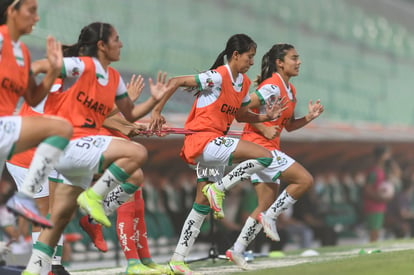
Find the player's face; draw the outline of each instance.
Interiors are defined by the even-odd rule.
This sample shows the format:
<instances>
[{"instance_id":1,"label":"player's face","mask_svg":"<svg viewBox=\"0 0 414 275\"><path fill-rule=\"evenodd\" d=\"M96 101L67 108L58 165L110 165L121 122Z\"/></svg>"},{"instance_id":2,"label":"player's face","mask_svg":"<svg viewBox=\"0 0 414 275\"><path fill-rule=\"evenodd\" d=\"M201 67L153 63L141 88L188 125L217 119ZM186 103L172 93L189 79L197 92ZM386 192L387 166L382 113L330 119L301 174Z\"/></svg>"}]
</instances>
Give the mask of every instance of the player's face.
<instances>
[{"instance_id":1,"label":"player's face","mask_svg":"<svg viewBox=\"0 0 414 275\"><path fill-rule=\"evenodd\" d=\"M241 54L237 53L236 54L234 57L234 59L237 65L238 71L240 73L246 73L253 64L254 66L254 57L256 53L256 48L252 48L247 52L245 52Z\"/></svg>"},{"instance_id":2,"label":"player's face","mask_svg":"<svg viewBox=\"0 0 414 275\"><path fill-rule=\"evenodd\" d=\"M11 21L12 24L14 24L20 35L27 34L31 33L35 24L39 21L39 17L37 11L37 0L21 0L20 7L18 10L11 8L8 17Z\"/></svg>"},{"instance_id":3,"label":"player's face","mask_svg":"<svg viewBox=\"0 0 414 275\"><path fill-rule=\"evenodd\" d=\"M293 76L297 76L299 74L299 70L301 62L301 59L300 61L299 56L296 50L294 48L289 50L288 50L286 55L285 55L283 63L282 62L283 69L286 75L290 76L289 77Z\"/></svg>"},{"instance_id":4,"label":"player's face","mask_svg":"<svg viewBox=\"0 0 414 275\"><path fill-rule=\"evenodd\" d=\"M105 44L105 53L106 57L110 62L117 61L120 59L120 55L121 49L123 45L116 30L113 28L107 44Z\"/></svg>"}]
</instances>

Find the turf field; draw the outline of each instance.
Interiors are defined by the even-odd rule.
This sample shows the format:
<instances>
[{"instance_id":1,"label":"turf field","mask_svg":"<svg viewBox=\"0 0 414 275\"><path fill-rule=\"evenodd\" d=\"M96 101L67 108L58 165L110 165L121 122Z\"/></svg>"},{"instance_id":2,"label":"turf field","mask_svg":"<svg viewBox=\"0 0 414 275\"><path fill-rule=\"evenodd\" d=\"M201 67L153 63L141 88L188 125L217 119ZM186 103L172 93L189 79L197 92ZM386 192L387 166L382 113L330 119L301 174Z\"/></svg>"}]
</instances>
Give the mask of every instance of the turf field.
<instances>
[{"instance_id":1,"label":"turf field","mask_svg":"<svg viewBox=\"0 0 414 275\"><path fill-rule=\"evenodd\" d=\"M319 254L315 256L302 256L302 250L290 251L284 255L272 258L268 257L260 257L251 262L249 271L242 271L229 262L222 260L216 260L214 263L211 259L190 264L191 268L204 274L245 274L274 275L272 274L295 275L319 275L323 274L346 275L352 274L353 275L410 275L414 274L414 240L403 240L399 241L391 241L381 242L374 245L367 244L361 245L327 247L315 249ZM99 269L71 272L74 275L107 275L122 274L123 268L113 268L111 269Z\"/></svg>"}]
</instances>

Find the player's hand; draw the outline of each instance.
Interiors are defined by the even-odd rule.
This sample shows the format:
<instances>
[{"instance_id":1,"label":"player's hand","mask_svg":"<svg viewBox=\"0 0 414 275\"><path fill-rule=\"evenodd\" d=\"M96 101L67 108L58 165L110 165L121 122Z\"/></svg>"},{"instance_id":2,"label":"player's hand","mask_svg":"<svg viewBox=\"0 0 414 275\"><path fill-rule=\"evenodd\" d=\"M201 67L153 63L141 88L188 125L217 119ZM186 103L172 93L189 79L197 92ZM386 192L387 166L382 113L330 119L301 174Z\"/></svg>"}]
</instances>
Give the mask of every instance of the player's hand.
<instances>
[{"instance_id":1,"label":"player's hand","mask_svg":"<svg viewBox=\"0 0 414 275\"><path fill-rule=\"evenodd\" d=\"M270 140L272 140L279 136L280 134L280 127L276 125L274 125L272 126L266 127L264 128L262 133L264 137Z\"/></svg>"},{"instance_id":2,"label":"player's hand","mask_svg":"<svg viewBox=\"0 0 414 275\"><path fill-rule=\"evenodd\" d=\"M144 82L144 78L140 75L136 76L134 73L131 78L129 83L127 83L126 88L127 86L128 95L133 102L137 100L141 94L145 86Z\"/></svg>"},{"instance_id":3,"label":"player's hand","mask_svg":"<svg viewBox=\"0 0 414 275\"><path fill-rule=\"evenodd\" d=\"M149 82L151 94L152 97L157 101L161 100L161 99L167 91L167 87L166 78L167 74L164 72L158 72L157 78L157 82L155 84L152 79L153 78L149 78Z\"/></svg>"},{"instance_id":4,"label":"player's hand","mask_svg":"<svg viewBox=\"0 0 414 275\"><path fill-rule=\"evenodd\" d=\"M61 70L63 63L63 56L62 47L61 43L51 36L47 36L46 51L46 56L50 66L50 69L54 71L58 76L61 71Z\"/></svg>"},{"instance_id":5,"label":"player's hand","mask_svg":"<svg viewBox=\"0 0 414 275\"><path fill-rule=\"evenodd\" d=\"M149 129L154 132L160 131L161 130L163 126L166 122L165 118L160 113L156 112L152 112L151 115L151 120L149 124Z\"/></svg>"},{"instance_id":6,"label":"player's hand","mask_svg":"<svg viewBox=\"0 0 414 275\"><path fill-rule=\"evenodd\" d=\"M322 114L324 110L324 106L320 103L321 101L319 98L314 104L311 99L308 104L308 113L306 116L307 121L310 121L318 117Z\"/></svg>"},{"instance_id":7,"label":"player's hand","mask_svg":"<svg viewBox=\"0 0 414 275\"><path fill-rule=\"evenodd\" d=\"M276 100L270 99L266 102L266 114L269 119L270 120L274 120L280 117L280 116L285 109L287 109L287 101L285 97L281 97L279 96Z\"/></svg>"}]
</instances>

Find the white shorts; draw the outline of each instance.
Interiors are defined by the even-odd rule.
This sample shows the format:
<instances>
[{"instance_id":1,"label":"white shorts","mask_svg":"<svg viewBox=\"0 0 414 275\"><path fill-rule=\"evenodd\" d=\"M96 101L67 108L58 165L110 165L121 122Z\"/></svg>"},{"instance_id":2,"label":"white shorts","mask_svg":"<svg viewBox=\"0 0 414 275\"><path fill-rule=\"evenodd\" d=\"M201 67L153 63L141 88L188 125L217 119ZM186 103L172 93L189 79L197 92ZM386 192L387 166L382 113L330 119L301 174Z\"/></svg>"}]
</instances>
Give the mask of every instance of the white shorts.
<instances>
[{"instance_id":1,"label":"white shorts","mask_svg":"<svg viewBox=\"0 0 414 275\"><path fill-rule=\"evenodd\" d=\"M26 168L12 164L8 162L6 162L6 167L10 174L13 178L19 191L21 190L24 180L28 172L28 168ZM35 198L39 198L48 197L49 195L49 182L47 181L40 185L40 189L35 192L34 197ZM50 180L54 179L59 177L58 173L54 170L52 170L49 175Z\"/></svg>"},{"instance_id":2,"label":"white shorts","mask_svg":"<svg viewBox=\"0 0 414 275\"><path fill-rule=\"evenodd\" d=\"M0 118L0 172L2 172L3 166L5 161L9 158L15 143L18 139L21 131L22 119L20 116L4 116Z\"/></svg>"},{"instance_id":3,"label":"white shorts","mask_svg":"<svg viewBox=\"0 0 414 275\"><path fill-rule=\"evenodd\" d=\"M65 149L64 153L59 160L55 168L62 176L63 182L67 184L80 187L84 189L89 187L93 179L93 175L98 173L100 167L102 155L107 149L112 140L111 136L96 135L98 136L91 136L79 138L71 141Z\"/></svg>"},{"instance_id":4,"label":"white shorts","mask_svg":"<svg viewBox=\"0 0 414 275\"><path fill-rule=\"evenodd\" d=\"M0 207L0 227L15 226L16 226L16 219L15 215L8 211L5 205L1 206Z\"/></svg>"},{"instance_id":5,"label":"white shorts","mask_svg":"<svg viewBox=\"0 0 414 275\"><path fill-rule=\"evenodd\" d=\"M223 177L226 166L231 165L230 161L231 154L235 151L240 139L228 137L223 136L215 139L208 143L205 147L202 154L195 160L199 163L195 168L197 175L197 179L202 179L214 182L219 180Z\"/></svg>"},{"instance_id":6,"label":"white shorts","mask_svg":"<svg viewBox=\"0 0 414 275\"><path fill-rule=\"evenodd\" d=\"M280 184L278 178L282 172L288 169L295 161L295 160L290 157L283 152L276 150L272 150L273 160L269 166L262 170L256 173L251 176L251 182L254 183L263 182L268 183L272 182Z\"/></svg>"}]
</instances>

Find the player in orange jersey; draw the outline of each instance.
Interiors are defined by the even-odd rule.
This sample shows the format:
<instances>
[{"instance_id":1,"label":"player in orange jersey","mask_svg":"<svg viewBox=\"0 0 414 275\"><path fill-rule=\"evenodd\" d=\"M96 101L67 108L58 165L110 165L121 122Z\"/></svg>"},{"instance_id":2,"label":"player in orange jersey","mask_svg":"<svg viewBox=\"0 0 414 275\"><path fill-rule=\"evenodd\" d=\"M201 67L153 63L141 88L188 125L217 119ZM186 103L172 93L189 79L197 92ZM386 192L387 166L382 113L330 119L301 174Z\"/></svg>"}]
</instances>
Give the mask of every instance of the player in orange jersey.
<instances>
[{"instance_id":1,"label":"player in orange jersey","mask_svg":"<svg viewBox=\"0 0 414 275\"><path fill-rule=\"evenodd\" d=\"M184 261L199 233L201 225L212 207L217 218L225 217L221 207L225 191L241 181L248 180L251 174L262 171L267 167L268 175L276 175L277 171L270 151L263 147L254 143L225 136L235 118L241 122L261 122L271 120L277 117L283 108L280 101L266 107L266 114L257 114L250 111L247 106L250 100L248 92L251 82L245 74L253 64L256 51L256 43L248 36L244 34L237 34L230 37L225 48L217 58L210 70L196 75L174 77L169 81L167 94L154 109L152 113L154 120L151 128L155 129L164 120L160 115L163 106L170 96L180 87L198 88L194 104L185 124L185 129L195 133L185 135L184 144L180 154L188 164L197 165L196 171L198 179L195 203L184 224L177 246L169 264L172 271L176 274L193 274ZM223 177L225 167L237 162L241 162L230 173ZM224 57L228 61L225 65Z\"/></svg>"},{"instance_id":2,"label":"player in orange jersey","mask_svg":"<svg viewBox=\"0 0 414 275\"><path fill-rule=\"evenodd\" d=\"M105 214L102 204L103 198L115 187L120 184L131 180L143 182L142 173L140 169L147 159L147 151L142 145L123 139L99 135L100 130L106 117L111 111L115 103L126 119L132 122L147 114L166 92L165 74L159 73L156 83L149 79L151 96L145 101L137 105L133 104L126 91L126 87L119 73L109 65L114 62L119 60L122 43L115 28L108 23L94 22L83 28L76 43L64 49L75 57L63 59L62 78L71 77L76 79L75 83L63 93L58 114L70 121L74 128L74 135L60 160L54 168L63 175L64 183L56 185L54 202L51 211L51 219L55 226L51 229L43 230L40 235L38 241L35 245L24 275L39 275L43 262L49 262L59 237L70 220L78 205L96 221L108 227L112 224ZM89 187L94 174L103 173L93 186Z\"/></svg>"},{"instance_id":3,"label":"player in orange jersey","mask_svg":"<svg viewBox=\"0 0 414 275\"><path fill-rule=\"evenodd\" d=\"M24 103L21 108L19 114L23 116L31 115L38 116L45 114L56 113L61 106L57 103L63 91L63 79L57 78L48 96L37 106L33 108ZM43 216L49 214L49 205L53 205L54 191L56 184L63 181L58 172L54 169L49 176L49 182L44 182L41 187L35 195L36 203ZM34 149L14 155L12 159L7 162L7 168L16 183L18 189L20 189L24 178L27 173L28 167L34 153ZM42 272L47 272L49 269L48 275L64 275L69 274L65 269L61 263L63 248L63 243L66 238L62 235L59 240L53 256L51 266L44 265ZM127 86L129 96L134 101L138 98L144 86L142 77L133 75L130 82ZM113 202L119 202L122 196L122 183L117 190L116 187L108 196L113 200L105 199L105 212L114 211L120 205ZM40 228L32 227L32 239L34 244L36 243L40 234ZM39 62L32 63L32 72L37 75L40 66ZM113 119L107 119L104 123L112 125ZM102 135L110 135L106 132L103 132ZM134 186L128 186L129 189L134 188ZM130 195L123 195L129 198ZM128 189L124 187L123 189Z\"/></svg>"},{"instance_id":4,"label":"player in orange jersey","mask_svg":"<svg viewBox=\"0 0 414 275\"><path fill-rule=\"evenodd\" d=\"M56 112L54 108L59 106L53 103L62 91L63 87L63 83L61 79L57 78L48 95L37 106L32 107L25 103L23 103L19 111L19 116L41 116ZM6 162L7 170L13 178L18 190L21 189L24 179L28 172L28 168L35 152L35 147L21 153L13 155L11 159ZM62 181L57 171L53 168L48 177L49 181L45 181L36 192L34 195L35 201L41 215L46 216L49 214L49 205L53 205L53 195L56 184L57 183ZM52 259L51 266L45 265L43 268L42 274L55 275L66 275L68 273L61 263L63 251L64 236L62 235L59 239ZM33 244L35 244L40 234L41 228L36 226L31 227ZM32 63L32 71L34 75L38 74L37 63L36 61Z\"/></svg>"},{"instance_id":5,"label":"player in orange jersey","mask_svg":"<svg viewBox=\"0 0 414 275\"><path fill-rule=\"evenodd\" d=\"M113 212L117 211L117 222L116 226L119 242L122 250L127 260L126 274L164 274L169 269L164 266L156 264L153 260L148 246L146 224L144 218L144 200L142 196L142 186L137 186L126 182L114 188L105 198L103 202L104 209L107 216L111 215ZM104 120L104 126L100 131L100 135L105 135L129 139L138 135L147 128L147 124L134 123L128 122L119 114L115 114ZM108 249L102 233L102 225L93 221L87 214L80 219L80 225L88 234L96 247L105 253ZM129 95L133 101L139 96L134 93L140 89L128 89ZM129 85L134 86L134 76Z\"/></svg>"},{"instance_id":6,"label":"player in orange jersey","mask_svg":"<svg viewBox=\"0 0 414 275\"><path fill-rule=\"evenodd\" d=\"M290 185L277 197L279 189L279 181L273 181L258 174L253 174L250 179L254 185L258 199L258 205L246 221L238 238L232 248L227 251L226 255L236 264L242 268L247 268L247 264L242 254L263 227L265 233L274 241L278 241L279 237L276 226L276 218L285 210L292 206L313 184L313 178L305 168L289 156L280 151L280 135L283 130L292 131L302 128L321 114L325 110L318 99L314 104L311 100L308 105L308 114L300 118L296 118L294 112L296 104L296 88L289 82L290 78L298 75L301 62L294 46L287 44L276 44L263 56L261 73L256 81L258 85L257 90L250 95L251 101L248 107L258 113L265 113L265 102L270 99L283 98L285 109L278 119L267 122L246 124L241 139L258 144L270 150L279 164L280 178Z\"/></svg>"},{"instance_id":7,"label":"player in orange jersey","mask_svg":"<svg viewBox=\"0 0 414 275\"><path fill-rule=\"evenodd\" d=\"M5 160L9 159L14 154L24 151L33 147L38 146L21 189L16 195L17 199L13 198L7 202L8 209L40 225L49 227L53 225L46 219L40 216L33 200L33 196L47 176L67 145L72 134L72 127L67 121L53 117L33 116L24 117L12 116L22 95L28 105L35 106L47 95L62 66L62 56L61 45L53 37L48 37L47 42L46 62L48 66L45 76L40 84L36 84L35 80L30 71L30 54L25 45L19 40L21 36L31 33L33 27L39 19L36 0L5 0L0 2L0 80L2 84L0 88L0 175L2 175ZM0 184L9 186L1 186L0 203L5 203L13 193L4 190L10 191L11 182L2 180Z\"/></svg>"}]
</instances>

